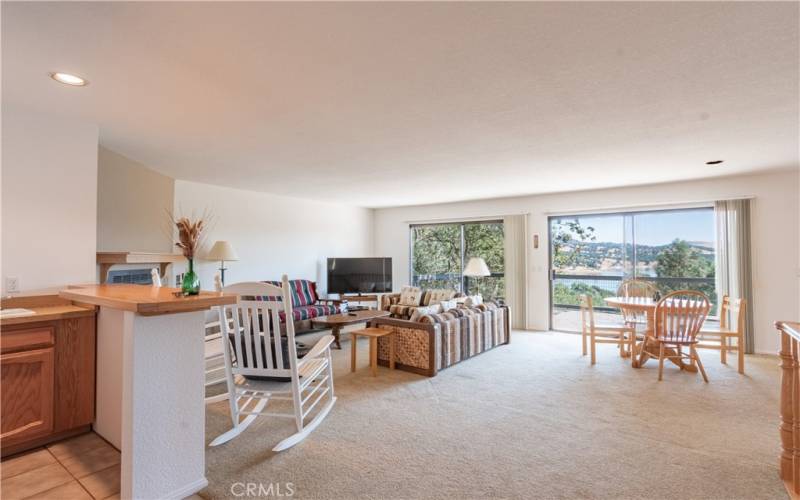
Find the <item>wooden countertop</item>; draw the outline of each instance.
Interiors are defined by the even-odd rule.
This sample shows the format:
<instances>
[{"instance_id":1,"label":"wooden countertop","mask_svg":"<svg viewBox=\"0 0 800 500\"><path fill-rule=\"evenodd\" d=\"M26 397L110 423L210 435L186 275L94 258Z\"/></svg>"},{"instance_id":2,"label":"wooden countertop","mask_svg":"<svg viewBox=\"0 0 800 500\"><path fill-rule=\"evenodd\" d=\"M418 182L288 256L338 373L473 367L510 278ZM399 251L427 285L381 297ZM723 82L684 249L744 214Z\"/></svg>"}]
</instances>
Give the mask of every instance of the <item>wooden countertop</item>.
<instances>
[{"instance_id":1,"label":"wooden countertop","mask_svg":"<svg viewBox=\"0 0 800 500\"><path fill-rule=\"evenodd\" d=\"M146 316L179 313L205 310L217 305L232 304L236 303L238 296L216 292L201 291L199 296L176 297L173 293L181 291L177 288L161 287L154 287L150 285L115 284L101 284L69 288L59 292L60 297L77 302L134 312Z\"/></svg>"},{"instance_id":2,"label":"wooden countertop","mask_svg":"<svg viewBox=\"0 0 800 500\"><path fill-rule=\"evenodd\" d=\"M58 306L30 307L25 308L35 312L35 315L5 318L0 319L0 327L10 326L11 325L31 323L41 321L47 321L86 316L93 316L96 311L92 308L88 308L75 305L56 305Z\"/></svg>"},{"instance_id":3,"label":"wooden countertop","mask_svg":"<svg viewBox=\"0 0 800 500\"><path fill-rule=\"evenodd\" d=\"M48 294L3 298L1 304L3 309L20 308L28 309L36 313L32 315L4 318L0 318L0 327L46 321L95 315L95 308L90 305L84 305L74 304L52 293Z\"/></svg>"}]
</instances>

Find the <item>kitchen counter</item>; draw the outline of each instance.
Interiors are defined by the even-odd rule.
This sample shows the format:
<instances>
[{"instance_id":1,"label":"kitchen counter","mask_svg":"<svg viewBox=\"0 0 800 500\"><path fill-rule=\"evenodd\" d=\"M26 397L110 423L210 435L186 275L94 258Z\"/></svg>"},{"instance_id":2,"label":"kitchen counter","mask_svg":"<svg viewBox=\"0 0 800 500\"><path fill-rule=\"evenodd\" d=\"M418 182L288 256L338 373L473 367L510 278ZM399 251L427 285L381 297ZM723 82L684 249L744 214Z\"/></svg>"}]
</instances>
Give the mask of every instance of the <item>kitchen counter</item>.
<instances>
[{"instance_id":1,"label":"kitchen counter","mask_svg":"<svg viewBox=\"0 0 800 500\"><path fill-rule=\"evenodd\" d=\"M63 298L82 303L113 308L118 310L129 311L146 316L206 310L214 306L232 304L236 302L236 296L215 292L202 291L198 296L175 296L179 289L166 287L155 287L147 285L119 284L102 284L70 288L60 291L59 295Z\"/></svg>"},{"instance_id":2,"label":"kitchen counter","mask_svg":"<svg viewBox=\"0 0 800 500\"><path fill-rule=\"evenodd\" d=\"M0 318L0 327L4 327L14 325L31 323L41 321L48 321L89 316L93 316L95 312L94 308L86 307L70 304L65 305L33 306L29 307L15 306L34 311L33 315L4 318Z\"/></svg>"},{"instance_id":3,"label":"kitchen counter","mask_svg":"<svg viewBox=\"0 0 800 500\"><path fill-rule=\"evenodd\" d=\"M3 430L0 436L0 454L7 456L80 433L88 432L94 419L95 399L95 384L96 308L90 305L74 304L50 291L44 294L7 297L2 299L2 309L25 309L34 313L22 316L0 318L0 363L4 364L0 380L2 399L0 417L3 421Z\"/></svg>"},{"instance_id":4,"label":"kitchen counter","mask_svg":"<svg viewBox=\"0 0 800 500\"><path fill-rule=\"evenodd\" d=\"M93 430L121 451L120 494L125 499L152 498L185 498L205 487L205 410L204 391L205 377L204 344L206 314L211 307L236 303L237 296L215 292L202 292L196 296L181 296L177 288L127 284L98 284L69 287L58 292L62 299L98 307L97 322L97 361L96 408Z\"/></svg>"}]
</instances>

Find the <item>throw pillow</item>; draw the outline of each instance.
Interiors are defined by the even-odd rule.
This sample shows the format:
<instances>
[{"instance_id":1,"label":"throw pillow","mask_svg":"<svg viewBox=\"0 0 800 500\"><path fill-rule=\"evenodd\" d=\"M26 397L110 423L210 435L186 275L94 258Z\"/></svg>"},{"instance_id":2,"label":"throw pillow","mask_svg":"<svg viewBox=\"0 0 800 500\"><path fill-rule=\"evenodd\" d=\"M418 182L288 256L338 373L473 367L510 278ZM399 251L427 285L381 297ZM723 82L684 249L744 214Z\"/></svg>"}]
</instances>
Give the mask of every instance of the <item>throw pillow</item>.
<instances>
[{"instance_id":1,"label":"throw pillow","mask_svg":"<svg viewBox=\"0 0 800 500\"><path fill-rule=\"evenodd\" d=\"M480 294L466 297L464 304L467 307L474 307L483 303L483 301L482 297Z\"/></svg>"},{"instance_id":2,"label":"throw pillow","mask_svg":"<svg viewBox=\"0 0 800 500\"><path fill-rule=\"evenodd\" d=\"M400 305L413 306L419 306L422 293L421 288L417 287L406 286L401 289L401 295L399 303Z\"/></svg>"},{"instance_id":3,"label":"throw pillow","mask_svg":"<svg viewBox=\"0 0 800 500\"><path fill-rule=\"evenodd\" d=\"M415 308L413 313L410 318L410 321L418 321L422 316L426 315L437 314L442 312L442 307L439 303L435 305L419 307Z\"/></svg>"},{"instance_id":4,"label":"throw pillow","mask_svg":"<svg viewBox=\"0 0 800 500\"><path fill-rule=\"evenodd\" d=\"M443 289L433 289L429 291L428 298L428 304L436 304L442 301L446 300L450 300L455 294L455 290Z\"/></svg>"},{"instance_id":5,"label":"throw pillow","mask_svg":"<svg viewBox=\"0 0 800 500\"><path fill-rule=\"evenodd\" d=\"M448 311L452 309L456 309L458 307L458 303L457 299L451 299L449 300L445 300L440 302L441 307L444 312Z\"/></svg>"}]
</instances>

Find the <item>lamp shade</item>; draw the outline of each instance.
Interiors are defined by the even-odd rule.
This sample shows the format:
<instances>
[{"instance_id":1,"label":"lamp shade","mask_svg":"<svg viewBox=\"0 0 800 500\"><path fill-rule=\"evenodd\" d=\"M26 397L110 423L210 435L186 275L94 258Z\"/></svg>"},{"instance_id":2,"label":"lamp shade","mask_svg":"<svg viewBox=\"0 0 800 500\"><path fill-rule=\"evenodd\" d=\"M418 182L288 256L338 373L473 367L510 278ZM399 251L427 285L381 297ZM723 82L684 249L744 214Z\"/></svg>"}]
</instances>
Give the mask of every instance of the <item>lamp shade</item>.
<instances>
[{"instance_id":1,"label":"lamp shade","mask_svg":"<svg viewBox=\"0 0 800 500\"><path fill-rule=\"evenodd\" d=\"M206 257L208 260L231 261L238 261L238 256L231 244L227 241L216 241Z\"/></svg>"},{"instance_id":2,"label":"lamp shade","mask_svg":"<svg viewBox=\"0 0 800 500\"><path fill-rule=\"evenodd\" d=\"M487 276L492 275L486 263L483 258L474 257L469 260L464 272L463 271L464 276L471 276L475 277L482 276Z\"/></svg>"}]
</instances>

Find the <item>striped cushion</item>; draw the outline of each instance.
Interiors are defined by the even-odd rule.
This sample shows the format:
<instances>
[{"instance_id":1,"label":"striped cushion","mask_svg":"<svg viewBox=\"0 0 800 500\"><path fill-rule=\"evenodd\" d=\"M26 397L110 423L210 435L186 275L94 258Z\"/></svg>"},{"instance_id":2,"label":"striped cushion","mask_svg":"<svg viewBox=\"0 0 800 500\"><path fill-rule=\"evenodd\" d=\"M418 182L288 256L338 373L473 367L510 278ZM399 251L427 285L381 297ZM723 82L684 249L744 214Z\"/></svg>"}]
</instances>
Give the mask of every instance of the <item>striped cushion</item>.
<instances>
[{"instance_id":1,"label":"striped cushion","mask_svg":"<svg viewBox=\"0 0 800 500\"><path fill-rule=\"evenodd\" d=\"M339 308L335 305L331 304L325 304L323 305L316 305L300 306L293 309L294 321L300 321L327 315L331 314L335 314L339 312ZM285 311L280 311L280 317L282 322L285 322L286 316Z\"/></svg>"},{"instance_id":2,"label":"striped cushion","mask_svg":"<svg viewBox=\"0 0 800 500\"><path fill-rule=\"evenodd\" d=\"M426 292L423 298L423 305L432 305L443 301L452 299L456 294L456 290L446 289L434 289L426 291Z\"/></svg>"},{"instance_id":3,"label":"striped cushion","mask_svg":"<svg viewBox=\"0 0 800 500\"><path fill-rule=\"evenodd\" d=\"M316 284L312 281L303 279L289 280L292 299L292 303L293 307L312 305L317 302L318 298L316 291ZM265 281L265 283L281 287L282 283L279 281ZM280 301L280 297L263 297L262 300L275 301Z\"/></svg>"},{"instance_id":4,"label":"striped cushion","mask_svg":"<svg viewBox=\"0 0 800 500\"><path fill-rule=\"evenodd\" d=\"M394 318L407 319L412 315L417 306L413 306L394 304L389 306L390 316Z\"/></svg>"}]
</instances>

